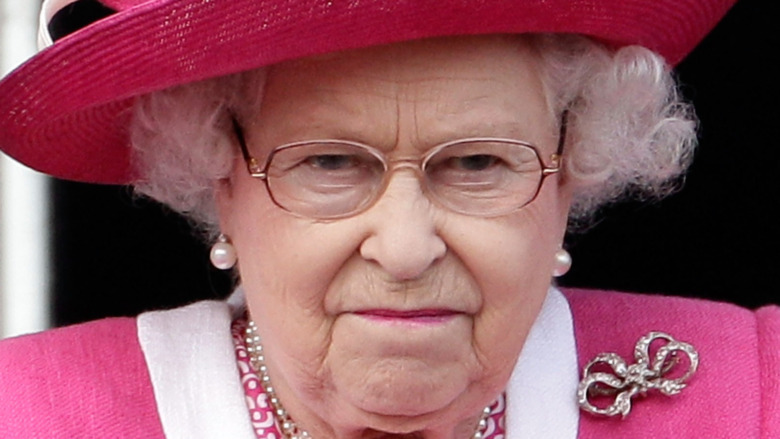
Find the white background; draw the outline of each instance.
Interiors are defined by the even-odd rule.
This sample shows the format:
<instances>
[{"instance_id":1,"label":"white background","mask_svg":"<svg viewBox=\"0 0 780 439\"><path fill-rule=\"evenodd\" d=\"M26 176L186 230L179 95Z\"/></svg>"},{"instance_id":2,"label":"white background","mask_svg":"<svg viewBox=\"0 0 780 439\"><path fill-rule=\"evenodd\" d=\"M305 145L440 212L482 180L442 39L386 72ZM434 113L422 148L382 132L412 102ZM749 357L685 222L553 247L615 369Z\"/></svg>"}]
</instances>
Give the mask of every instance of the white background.
<instances>
[{"instance_id":1,"label":"white background","mask_svg":"<svg viewBox=\"0 0 780 439\"><path fill-rule=\"evenodd\" d=\"M0 155L0 338L42 330L50 326L48 247L49 243L47 178L18 164L4 155ZM0 74L5 75L36 52L37 17L40 6L39 2L32 0L0 0Z\"/></svg>"}]
</instances>

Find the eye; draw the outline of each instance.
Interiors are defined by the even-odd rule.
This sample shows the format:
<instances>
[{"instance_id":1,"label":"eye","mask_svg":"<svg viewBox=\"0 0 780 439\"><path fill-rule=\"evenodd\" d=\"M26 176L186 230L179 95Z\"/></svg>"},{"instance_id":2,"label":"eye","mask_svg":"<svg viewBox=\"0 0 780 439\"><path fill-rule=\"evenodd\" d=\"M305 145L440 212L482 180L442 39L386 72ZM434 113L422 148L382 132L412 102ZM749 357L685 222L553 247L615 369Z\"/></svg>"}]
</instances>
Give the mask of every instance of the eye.
<instances>
[{"instance_id":1,"label":"eye","mask_svg":"<svg viewBox=\"0 0 780 439\"><path fill-rule=\"evenodd\" d=\"M501 159L495 156L487 154L474 154L476 155L471 155L459 157L452 157L447 160L447 165L454 168L469 171L482 171L500 163Z\"/></svg>"},{"instance_id":2,"label":"eye","mask_svg":"<svg viewBox=\"0 0 780 439\"><path fill-rule=\"evenodd\" d=\"M467 191L472 192L490 190L505 183L511 176L513 172L506 160L500 156L487 153L466 153L442 157L442 160L433 160L427 164L426 174L430 182L441 188L445 187L456 188L461 191Z\"/></svg>"},{"instance_id":3,"label":"eye","mask_svg":"<svg viewBox=\"0 0 780 439\"><path fill-rule=\"evenodd\" d=\"M517 143L500 141L468 141L448 145L430 156L424 165L426 175L429 186L442 197L478 197L482 199L494 199L508 196L519 191L526 191L525 186L533 187L541 175L539 162L533 149Z\"/></svg>"},{"instance_id":4,"label":"eye","mask_svg":"<svg viewBox=\"0 0 780 439\"><path fill-rule=\"evenodd\" d=\"M304 173L314 175L345 175L366 167L372 168L377 161L381 167L381 161L368 152L354 145L337 143L309 143L281 149L274 154L269 169L269 173L276 175L292 172L297 173Z\"/></svg>"},{"instance_id":5,"label":"eye","mask_svg":"<svg viewBox=\"0 0 780 439\"><path fill-rule=\"evenodd\" d=\"M354 155L336 154L321 154L307 157L303 162L315 168L331 171L342 170L352 168L360 164L361 160Z\"/></svg>"},{"instance_id":6,"label":"eye","mask_svg":"<svg viewBox=\"0 0 780 439\"><path fill-rule=\"evenodd\" d=\"M384 165L380 158L374 155L366 149L352 144L334 142L326 143L314 142L281 149L274 155L268 171L269 179L275 181L277 188L283 179L292 186L296 186L298 191L306 190L320 194L325 193L348 192L357 187L372 187L381 181L384 170Z\"/></svg>"}]
</instances>

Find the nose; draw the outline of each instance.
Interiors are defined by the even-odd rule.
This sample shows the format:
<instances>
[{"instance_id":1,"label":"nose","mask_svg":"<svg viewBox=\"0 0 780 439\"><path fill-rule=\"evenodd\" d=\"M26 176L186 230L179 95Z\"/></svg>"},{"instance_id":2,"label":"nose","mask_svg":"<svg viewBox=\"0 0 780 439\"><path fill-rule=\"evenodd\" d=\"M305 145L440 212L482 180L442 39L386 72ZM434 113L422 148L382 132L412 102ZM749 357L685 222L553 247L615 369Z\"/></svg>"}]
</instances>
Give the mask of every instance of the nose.
<instances>
[{"instance_id":1,"label":"nose","mask_svg":"<svg viewBox=\"0 0 780 439\"><path fill-rule=\"evenodd\" d=\"M447 249L444 241L439 234L436 217L441 215L423 192L419 181L411 171L405 172L395 173L380 200L366 213L371 227L370 234L360 245L360 254L364 259L375 262L396 280L402 281L417 279L438 260L444 256Z\"/></svg>"}]
</instances>

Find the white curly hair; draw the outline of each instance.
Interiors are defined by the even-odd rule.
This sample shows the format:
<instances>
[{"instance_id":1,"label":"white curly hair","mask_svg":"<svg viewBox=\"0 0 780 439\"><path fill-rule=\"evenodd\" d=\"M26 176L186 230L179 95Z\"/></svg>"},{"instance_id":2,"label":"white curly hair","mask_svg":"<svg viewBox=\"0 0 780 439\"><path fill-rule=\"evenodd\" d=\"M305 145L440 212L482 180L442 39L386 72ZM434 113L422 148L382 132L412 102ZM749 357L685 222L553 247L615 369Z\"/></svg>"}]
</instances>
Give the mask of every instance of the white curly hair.
<instances>
[{"instance_id":1,"label":"white curly hair","mask_svg":"<svg viewBox=\"0 0 780 439\"><path fill-rule=\"evenodd\" d=\"M602 206L628 196L650 199L663 197L678 187L681 178L691 161L696 141L696 121L691 107L682 101L670 68L661 57L645 48L633 46L612 50L581 35L523 35L540 56L542 76L547 92L548 106L558 121L564 111L569 111L564 159L565 176L575 189L570 222L580 228ZM228 176L239 152L232 133L230 112L242 119L249 118L260 106L266 69L259 69L160 91L137 99L131 136L137 168L143 177L134 184L136 191L159 201L193 220L193 224L212 238L218 226L213 190L215 181Z\"/></svg>"}]
</instances>

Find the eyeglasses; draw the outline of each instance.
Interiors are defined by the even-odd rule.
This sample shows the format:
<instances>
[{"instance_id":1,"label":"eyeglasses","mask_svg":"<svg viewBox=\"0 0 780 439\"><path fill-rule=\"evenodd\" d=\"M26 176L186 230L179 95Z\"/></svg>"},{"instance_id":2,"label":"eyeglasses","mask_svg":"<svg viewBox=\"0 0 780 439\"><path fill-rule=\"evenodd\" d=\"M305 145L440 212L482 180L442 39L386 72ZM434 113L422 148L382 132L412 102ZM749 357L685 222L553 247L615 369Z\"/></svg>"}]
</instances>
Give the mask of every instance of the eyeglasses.
<instances>
[{"instance_id":1,"label":"eyeglasses","mask_svg":"<svg viewBox=\"0 0 780 439\"><path fill-rule=\"evenodd\" d=\"M546 177L559 173L565 134L565 114L557 152L549 156L550 166L545 165L536 148L529 143L512 139L485 137L468 138L450 141L434 147L417 159L390 159L377 149L358 142L330 139L299 141L278 146L270 153L262 164L249 153L240 125L233 117L233 124L250 176L264 180L269 196L277 206L296 215L319 219L337 219L356 215L368 209L381 197L389 183L392 174L398 169L410 169L419 176L424 192L437 204L460 214L483 217L500 216L517 210L529 204L536 198Z\"/></svg>"}]
</instances>

